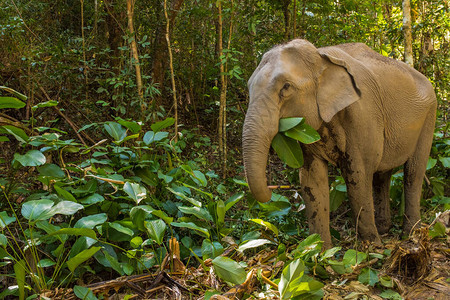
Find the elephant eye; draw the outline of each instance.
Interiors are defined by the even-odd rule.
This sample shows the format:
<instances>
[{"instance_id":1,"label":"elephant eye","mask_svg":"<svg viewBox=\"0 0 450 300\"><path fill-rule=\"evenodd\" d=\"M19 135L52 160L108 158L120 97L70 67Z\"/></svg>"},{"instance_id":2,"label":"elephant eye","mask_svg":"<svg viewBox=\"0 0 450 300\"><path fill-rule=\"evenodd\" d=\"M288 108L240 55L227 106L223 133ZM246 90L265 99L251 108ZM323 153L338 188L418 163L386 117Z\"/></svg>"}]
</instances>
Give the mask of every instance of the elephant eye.
<instances>
[{"instance_id":1,"label":"elephant eye","mask_svg":"<svg viewBox=\"0 0 450 300\"><path fill-rule=\"evenodd\" d=\"M285 83L280 91L280 97L285 97L289 96L291 87L291 84L289 83Z\"/></svg>"}]
</instances>

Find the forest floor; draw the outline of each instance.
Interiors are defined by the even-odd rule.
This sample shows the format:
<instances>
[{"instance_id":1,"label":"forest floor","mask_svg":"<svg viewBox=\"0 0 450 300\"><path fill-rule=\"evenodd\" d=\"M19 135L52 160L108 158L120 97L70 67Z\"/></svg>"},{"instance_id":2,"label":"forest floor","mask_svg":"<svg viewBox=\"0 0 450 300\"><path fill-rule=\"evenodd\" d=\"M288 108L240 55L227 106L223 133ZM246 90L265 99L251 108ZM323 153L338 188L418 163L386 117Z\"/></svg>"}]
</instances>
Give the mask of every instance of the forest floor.
<instances>
[{"instance_id":1,"label":"forest floor","mask_svg":"<svg viewBox=\"0 0 450 300\"><path fill-rule=\"evenodd\" d=\"M392 239L384 238L384 247L362 242L358 247L360 251L379 253L390 251L390 256L381 262L377 257L352 266L352 273L340 275L329 266L325 266L330 278L323 279L323 299L437 299L450 299L450 238L449 234L450 210L440 215L438 221L445 226L446 237L441 239L432 239L428 231L435 221L431 224L415 230L407 240ZM112 280L87 284L96 296L105 299L212 299L220 300L233 299L281 299L277 284L269 279L282 272L285 263L279 259L278 249L267 247L258 252L254 252L250 255L239 254L236 250L236 245L231 243L222 255L231 257L235 260L246 263L248 274L244 283L234 286L225 284L217 278L212 270L211 258L194 267L192 262L188 268L180 259L178 240L173 239L170 244L170 250L158 272L138 275L120 277ZM387 276L392 279L392 288L386 293L380 285L371 286L360 282L359 277L362 269L380 264L379 277ZM56 290L44 292L41 296L53 299L77 299L72 290ZM289 253L297 245L292 245L285 253Z\"/></svg>"}]
</instances>

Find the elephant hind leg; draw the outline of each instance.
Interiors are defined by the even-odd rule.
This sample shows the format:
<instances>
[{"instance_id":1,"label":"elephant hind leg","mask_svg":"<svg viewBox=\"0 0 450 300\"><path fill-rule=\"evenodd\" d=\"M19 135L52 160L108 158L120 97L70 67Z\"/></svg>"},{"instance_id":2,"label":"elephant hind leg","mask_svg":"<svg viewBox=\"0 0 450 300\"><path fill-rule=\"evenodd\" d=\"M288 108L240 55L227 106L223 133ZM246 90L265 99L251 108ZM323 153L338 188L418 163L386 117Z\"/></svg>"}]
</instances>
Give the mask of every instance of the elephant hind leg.
<instances>
[{"instance_id":1,"label":"elephant hind leg","mask_svg":"<svg viewBox=\"0 0 450 300\"><path fill-rule=\"evenodd\" d=\"M373 193L376 225L379 234L383 234L388 232L392 224L391 220L390 205L390 197L389 193L392 170L384 172L378 172L374 173L373 178Z\"/></svg>"},{"instance_id":2,"label":"elephant hind leg","mask_svg":"<svg viewBox=\"0 0 450 300\"><path fill-rule=\"evenodd\" d=\"M405 203L405 212L403 226L403 231L404 235L409 235L412 229L416 228L420 220L420 201L423 181L425 174L427 163L431 148L435 121L435 114L434 111L428 115L421 132L414 154L406 162L404 166L404 181Z\"/></svg>"}]
</instances>

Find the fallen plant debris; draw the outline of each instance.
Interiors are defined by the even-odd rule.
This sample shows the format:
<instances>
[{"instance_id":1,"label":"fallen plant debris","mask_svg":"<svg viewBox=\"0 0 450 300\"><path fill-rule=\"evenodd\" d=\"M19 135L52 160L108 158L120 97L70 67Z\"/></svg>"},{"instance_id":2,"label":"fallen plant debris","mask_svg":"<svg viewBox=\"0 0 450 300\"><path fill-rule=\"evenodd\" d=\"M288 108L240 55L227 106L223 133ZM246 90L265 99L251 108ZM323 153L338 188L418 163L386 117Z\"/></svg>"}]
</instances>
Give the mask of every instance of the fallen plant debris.
<instances>
[{"instance_id":1,"label":"fallen plant debris","mask_svg":"<svg viewBox=\"0 0 450 300\"><path fill-rule=\"evenodd\" d=\"M355 256L356 264L352 265L350 272L340 274L332 270L328 261L326 268L330 270L328 278L321 278L318 272L315 276L324 282L322 298L334 300L341 299L431 299L450 299L450 286L448 280L450 276L449 237L440 240L430 239L429 226L417 229L412 233L409 239L388 244L391 254L387 259L363 257L362 253L351 249L346 252L361 256L361 263L357 262L359 256ZM166 255L164 262L161 266L164 271L130 276L123 276L116 279L85 285L97 297L107 299L214 299L218 300L251 298L252 299L290 299L279 296L278 290L281 269L285 275L287 268L272 249L264 249L250 256L237 254L235 246L228 247L221 256L226 255L247 263L247 274L243 284L229 285L216 276L212 259L208 259L197 267L186 267L179 259L179 245L176 239L172 238L169 244L170 254ZM41 294L41 299L78 299L72 289L55 289ZM369 268L375 269L384 260L377 274L378 285L364 282L360 277ZM318 261L322 257L316 253L312 260ZM302 253L308 255L314 247L314 242L308 251ZM291 256L296 252L292 251L286 255ZM296 273L297 279L304 275ZM170 263L170 257L177 263ZM316 299L306 297L298 299ZM321 254L323 258L327 250Z\"/></svg>"}]
</instances>

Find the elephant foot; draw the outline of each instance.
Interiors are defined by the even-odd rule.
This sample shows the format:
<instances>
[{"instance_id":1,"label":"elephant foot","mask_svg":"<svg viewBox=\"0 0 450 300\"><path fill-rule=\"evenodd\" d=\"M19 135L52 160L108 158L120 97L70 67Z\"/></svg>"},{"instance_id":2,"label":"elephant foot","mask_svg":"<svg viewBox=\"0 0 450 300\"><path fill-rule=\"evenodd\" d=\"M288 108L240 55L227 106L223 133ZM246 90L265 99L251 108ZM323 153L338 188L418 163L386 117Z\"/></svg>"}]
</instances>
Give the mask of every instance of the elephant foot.
<instances>
[{"instance_id":1,"label":"elephant foot","mask_svg":"<svg viewBox=\"0 0 450 300\"><path fill-rule=\"evenodd\" d=\"M359 234L362 240L366 240L377 245L382 245L382 242L380 236L379 236L377 228L375 227L376 228L371 228L370 230L367 228L360 228Z\"/></svg>"},{"instance_id":2,"label":"elephant foot","mask_svg":"<svg viewBox=\"0 0 450 300\"><path fill-rule=\"evenodd\" d=\"M391 222L390 220L386 220L380 221L377 220L377 229L379 234L382 235L388 233L391 227Z\"/></svg>"}]
</instances>

